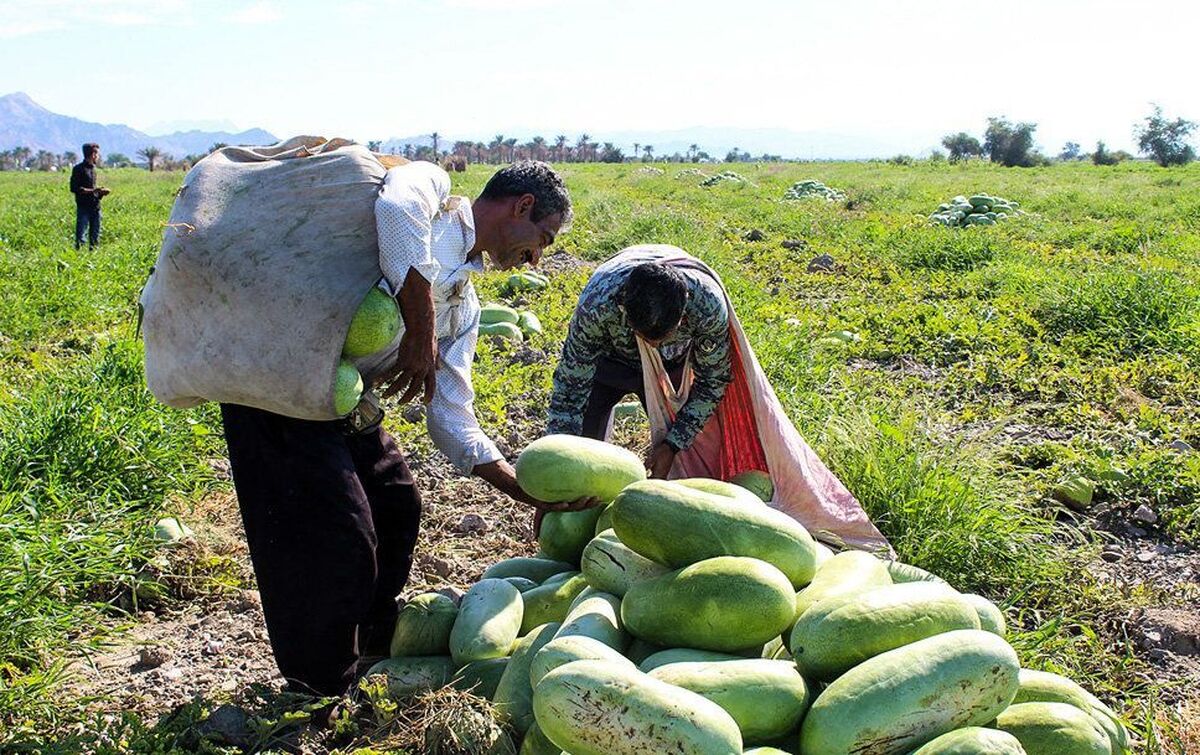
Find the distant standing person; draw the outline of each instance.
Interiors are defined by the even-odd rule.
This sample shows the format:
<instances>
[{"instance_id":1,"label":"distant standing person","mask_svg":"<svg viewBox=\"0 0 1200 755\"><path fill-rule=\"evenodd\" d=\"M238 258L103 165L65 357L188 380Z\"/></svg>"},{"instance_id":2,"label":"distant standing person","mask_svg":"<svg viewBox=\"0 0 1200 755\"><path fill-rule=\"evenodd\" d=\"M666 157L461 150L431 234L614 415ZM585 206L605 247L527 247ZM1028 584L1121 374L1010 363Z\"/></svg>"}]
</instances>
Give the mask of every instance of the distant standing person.
<instances>
[{"instance_id":1,"label":"distant standing person","mask_svg":"<svg viewBox=\"0 0 1200 755\"><path fill-rule=\"evenodd\" d=\"M95 168L100 158L99 144L86 143L82 145L83 160L74 166L70 181L70 191L75 194L76 205L75 248L80 249L83 243L84 233L87 230L89 249L94 248L99 244L101 220L100 202L102 198L110 193L109 189L96 186Z\"/></svg>"}]
</instances>

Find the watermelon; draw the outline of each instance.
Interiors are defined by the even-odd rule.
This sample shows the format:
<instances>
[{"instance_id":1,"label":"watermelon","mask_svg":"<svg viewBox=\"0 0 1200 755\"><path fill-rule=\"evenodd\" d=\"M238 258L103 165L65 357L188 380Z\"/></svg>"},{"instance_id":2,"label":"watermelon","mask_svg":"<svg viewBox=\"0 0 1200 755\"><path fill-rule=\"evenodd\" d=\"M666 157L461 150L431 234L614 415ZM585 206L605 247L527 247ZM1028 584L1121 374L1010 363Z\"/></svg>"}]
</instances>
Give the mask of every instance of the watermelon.
<instances>
[{"instance_id":1,"label":"watermelon","mask_svg":"<svg viewBox=\"0 0 1200 755\"><path fill-rule=\"evenodd\" d=\"M609 502L628 484L645 478L646 473L642 460L634 453L618 446L591 439L568 435L548 435L530 443L520 455L515 466L518 483L527 494L540 501L551 502L571 501L587 497L593 497Z\"/></svg>"},{"instance_id":2,"label":"watermelon","mask_svg":"<svg viewBox=\"0 0 1200 755\"><path fill-rule=\"evenodd\" d=\"M643 639L670 647L689 647L727 652L762 645L785 630L793 618L794 595L786 576L771 564L754 558L723 556L705 560L632 585L621 602L621 617L627 631Z\"/></svg>"},{"instance_id":3,"label":"watermelon","mask_svg":"<svg viewBox=\"0 0 1200 755\"><path fill-rule=\"evenodd\" d=\"M450 634L450 651L456 665L461 666L469 662L508 655L522 625L523 613L522 595L515 586L502 579L484 579L471 587L461 600L457 617Z\"/></svg>"},{"instance_id":4,"label":"watermelon","mask_svg":"<svg viewBox=\"0 0 1200 755\"><path fill-rule=\"evenodd\" d=\"M1010 734L990 728L972 727L964 727L942 735L915 750L911 755L1027 755L1020 742Z\"/></svg>"},{"instance_id":5,"label":"watermelon","mask_svg":"<svg viewBox=\"0 0 1200 755\"><path fill-rule=\"evenodd\" d=\"M581 560L582 573L591 587L623 597L631 585L643 580L659 576L670 570L638 554L620 542L613 530L608 529L593 538L584 549Z\"/></svg>"},{"instance_id":6,"label":"watermelon","mask_svg":"<svg viewBox=\"0 0 1200 755\"><path fill-rule=\"evenodd\" d=\"M537 626L550 622L561 622L566 616L574 599L587 587L587 581L580 573L576 572L565 578L537 587L524 593L518 593L524 604L524 612L520 630L523 635Z\"/></svg>"},{"instance_id":7,"label":"watermelon","mask_svg":"<svg viewBox=\"0 0 1200 755\"><path fill-rule=\"evenodd\" d=\"M456 688L465 691L469 691L476 695L490 700L493 696L506 667L511 659L506 656L467 663L455 673L450 683Z\"/></svg>"},{"instance_id":8,"label":"watermelon","mask_svg":"<svg viewBox=\"0 0 1200 755\"><path fill-rule=\"evenodd\" d=\"M390 646L391 657L410 656L448 655L450 634L458 614L458 608L450 598L439 593L424 593L414 597L399 610Z\"/></svg>"},{"instance_id":9,"label":"watermelon","mask_svg":"<svg viewBox=\"0 0 1200 755\"><path fill-rule=\"evenodd\" d=\"M632 662L617 650L590 636L576 634L554 638L537 652L529 668L530 682L535 687L547 673L560 666L576 660L606 660L621 665L635 666Z\"/></svg>"},{"instance_id":10,"label":"watermelon","mask_svg":"<svg viewBox=\"0 0 1200 755\"><path fill-rule=\"evenodd\" d=\"M743 485L706 478L685 478L671 481L677 484L697 490L743 501L748 504L762 504L762 500L759 496Z\"/></svg>"},{"instance_id":11,"label":"watermelon","mask_svg":"<svg viewBox=\"0 0 1200 755\"><path fill-rule=\"evenodd\" d=\"M867 659L925 638L957 629L979 629L980 623L974 607L951 588L934 583L917 582L906 584L885 586L819 601L806 610L793 627L789 645L801 673L812 679L830 681Z\"/></svg>"},{"instance_id":12,"label":"watermelon","mask_svg":"<svg viewBox=\"0 0 1200 755\"><path fill-rule=\"evenodd\" d=\"M335 415L342 416L348 414L359 404L364 387L361 375L353 364L345 360L340 360L336 371L333 389L333 401Z\"/></svg>"},{"instance_id":13,"label":"watermelon","mask_svg":"<svg viewBox=\"0 0 1200 755\"><path fill-rule=\"evenodd\" d=\"M796 595L796 619L800 617L807 608L821 600L866 589L891 584L891 578L884 562L867 552L851 550L836 554L823 564L812 579L811 583Z\"/></svg>"},{"instance_id":14,"label":"watermelon","mask_svg":"<svg viewBox=\"0 0 1200 755\"><path fill-rule=\"evenodd\" d=\"M594 535L597 520L603 511L603 507L597 506L579 511L547 512L543 517L538 535L539 555L549 559L578 564L585 548Z\"/></svg>"},{"instance_id":15,"label":"watermelon","mask_svg":"<svg viewBox=\"0 0 1200 755\"><path fill-rule=\"evenodd\" d=\"M540 584L544 582L553 575L573 570L573 566L569 563L542 558L526 557L513 557L499 562L488 568L483 574L484 579L492 578L523 577Z\"/></svg>"},{"instance_id":16,"label":"watermelon","mask_svg":"<svg viewBox=\"0 0 1200 755\"><path fill-rule=\"evenodd\" d=\"M501 304L488 302L481 307L480 320L480 325L490 325L500 323L505 323L518 324L520 319L519 314L515 309Z\"/></svg>"},{"instance_id":17,"label":"watermelon","mask_svg":"<svg viewBox=\"0 0 1200 755\"><path fill-rule=\"evenodd\" d=\"M1027 755L1110 755L1113 751L1109 736L1091 716L1072 705L1054 702L1029 702L1012 705L997 716L993 726L997 729L1008 733L1019 740Z\"/></svg>"},{"instance_id":18,"label":"watermelon","mask_svg":"<svg viewBox=\"0 0 1200 755\"><path fill-rule=\"evenodd\" d=\"M366 295L353 316L343 345L342 356L348 359L364 357L375 353L387 347L401 331L401 321L399 309L394 299L378 288L373 287Z\"/></svg>"},{"instance_id":19,"label":"watermelon","mask_svg":"<svg viewBox=\"0 0 1200 755\"><path fill-rule=\"evenodd\" d=\"M396 701L422 692L441 688L450 682L454 671L454 663L449 656L426 656L393 658L381 660L368 669L366 676L384 674L387 678L388 696Z\"/></svg>"},{"instance_id":20,"label":"watermelon","mask_svg":"<svg viewBox=\"0 0 1200 755\"><path fill-rule=\"evenodd\" d=\"M745 743L765 743L796 731L812 699L806 682L791 662L762 659L740 659L731 661L672 663L658 667L648 673L651 677L694 692L719 705L730 714L738 725Z\"/></svg>"},{"instance_id":21,"label":"watermelon","mask_svg":"<svg viewBox=\"0 0 1200 755\"><path fill-rule=\"evenodd\" d=\"M573 755L644 755L648 753L686 753L690 755L729 755L742 752L743 744L736 722L721 707L699 695L655 679L637 670L604 660L579 660L560 666L544 676L535 689L534 708L538 725L550 741Z\"/></svg>"},{"instance_id":22,"label":"watermelon","mask_svg":"<svg viewBox=\"0 0 1200 755\"><path fill-rule=\"evenodd\" d=\"M717 556L746 556L766 561L782 571L795 587L808 584L816 570L816 544L804 527L788 515L766 506L746 506L738 500L694 490L666 481L646 480L628 485L614 501L613 518L614 530L621 541L637 553L667 566L679 567Z\"/></svg>"},{"instance_id":23,"label":"watermelon","mask_svg":"<svg viewBox=\"0 0 1200 755\"><path fill-rule=\"evenodd\" d=\"M480 325L479 330L479 336L493 336L505 339L519 342L524 340L524 335L521 329L515 324L507 322L499 322L494 324Z\"/></svg>"},{"instance_id":24,"label":"watermelon","mask_svg":"<svg viewBox=\"0 0 1200 755\"><path fill-rule=\"evenodd\" d=\"M824 689L815 701L801 727L800 751L808 755L842 755L853 752L902 755L956 728L985 725L1006 709L1017 692L1019 663L1015 652L1003 639L982 630L966 629L944 633L877 655L852 668Z\"/></svg>"},{"instance_id":25,"label":"watermelon","mask_svg":"<svg viewBox=\"0 0 1200 755\"><path fill-rule=\"evenodd\" d=\"M498 720L506 726L523 735L533 722L532 700L533 690L530 681L530 665L538 651L552 639L559 626L555 623L548 623L535 628L518 642L492 696Z\"/></svg>"}]
</instances>

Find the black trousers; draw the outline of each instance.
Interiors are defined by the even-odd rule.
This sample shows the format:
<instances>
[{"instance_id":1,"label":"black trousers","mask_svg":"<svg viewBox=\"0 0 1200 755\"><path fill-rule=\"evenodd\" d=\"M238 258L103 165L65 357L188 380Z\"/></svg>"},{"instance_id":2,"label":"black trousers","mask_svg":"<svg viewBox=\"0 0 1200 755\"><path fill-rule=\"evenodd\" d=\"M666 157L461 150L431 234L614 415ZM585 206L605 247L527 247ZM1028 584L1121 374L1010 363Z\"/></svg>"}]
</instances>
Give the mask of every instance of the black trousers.
<instances>
[{"instance_id":1,"label":"black trousers","mask_svg":"<svg viewBox=\"0 0 1200 755\"><path fill-rule=\"evenodd\" d=\"M84 242L84 235L86 231L89 248L93 248L98 245L101 231L101 212L99 206L88 208L77 206L75 233L75 248L79 249Z\"/></svg>"},{"instance_id":2,"label":"black trousers","mask_svg":"<svg viewBox=\"0 0 1200 755\"><path fill-rule=\"evenodd\" d=\"M387 646L397 613L395 599L407 582L420 521L421 500L400 449L380 427L354 436L343 432L344 423L299 420L244 406L223 404L221 408L235 487L261 597L268 633L279 670L293 688L321 695L339 696L351 687L361 651Z\"/></svg>"},{"instance_id":3,"label":"black trousers","mask_svg":"<svg viewBox=\"0 0 1200 755\"><path fill-rule=\"evenodd\" d=\"M581 436L603 440L611 410L626 394L636 393L644 408L646 402L641 365L632 366L622 362L602 357L597 361L590 398L584 412ZM663 364L676 388L681 384L684 359Z\"/></svg>"}]
</instances>

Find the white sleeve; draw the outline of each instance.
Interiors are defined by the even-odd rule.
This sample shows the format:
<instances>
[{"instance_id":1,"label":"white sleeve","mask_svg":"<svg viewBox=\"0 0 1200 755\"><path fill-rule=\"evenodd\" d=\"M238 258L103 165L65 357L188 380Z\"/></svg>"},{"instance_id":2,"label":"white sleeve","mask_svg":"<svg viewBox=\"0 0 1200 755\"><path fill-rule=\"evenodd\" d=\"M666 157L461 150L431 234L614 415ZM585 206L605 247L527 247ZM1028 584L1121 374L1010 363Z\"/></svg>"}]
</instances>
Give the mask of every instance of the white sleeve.
<instances>
[{"instance_id":1,"label":"white sleeve","mask_svg":"<svg viewBox=\"0 0 1200 755\"><path fill-rule=\"evenodd\" d=\"M475 305L471 322L457 334L439 340L439 362L434 395L427 409L427 427L430 437L438 448L459 471L469 475L476 466L497 461L504 458L495 444L482 430L474 413L473 404L474 395L471 374L478 334L479 307Z\"/></svg>"},{"instance_id":2,"label":"white sleeve","mask_svg":"<svg viewBox=\"0 0 1200 755\"><path fill-rule=\"evenodd\" d=\"M387 171L380 193L375 202L375 211L381 271L394 292L398 292L411 268L415 268L424 278L432 283L436 280L439 268L431 253L431 224L445 198L449 196L450 180L446 172L431 163L413 162Z\"/></svg>"}]
</instances>

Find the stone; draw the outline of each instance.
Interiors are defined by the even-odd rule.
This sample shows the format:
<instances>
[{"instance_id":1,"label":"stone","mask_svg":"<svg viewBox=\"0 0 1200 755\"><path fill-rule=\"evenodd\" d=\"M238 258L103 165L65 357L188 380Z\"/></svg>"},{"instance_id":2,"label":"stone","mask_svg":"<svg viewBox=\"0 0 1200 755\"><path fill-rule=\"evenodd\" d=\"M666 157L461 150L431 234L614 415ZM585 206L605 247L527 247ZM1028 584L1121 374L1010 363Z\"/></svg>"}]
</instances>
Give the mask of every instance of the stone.
<instances>
[{"instance_id":1,"label":"stone","mask_svg":"<svg viewBox=\"0 0 1200 755\"><path fill-rule=\"evenodd\" d=\"M1188 443L1182 439L1178 439L1169 444L1169 448L1186 453L1192 451L1193 447Z\"/></svg>"},{"instance_id":2,"label":"stone","mask_svg":"<svg viewBox=\"0 0 1200 755\"><path fill-rule=\"evenodd\" d=\"M467 513L462 518L456 527L457 532L464 534L478 534L486 532L490 529L490 525L481 515L474 513Z\"/></svg>"},{"instance_id":3,"label":"stone","mask_svg":"<svg viewBox=\"0 0 1200 755\"><path fill-rule=\"evenodd\" d=\"M750 242L758 242L763 240L766 238L764 233L758 229L752 229L744 234L743 235L743 240Z\"/></svg>"},{"instance_id":4,"label":"stone","mask_svg":"<svg viewBox=\"0 0 1200 755\"><path fill-rule=\"evenodd\" d=\"M1114 563L1120 561L1122 558L1122 552L1119 546L1110 545L1105 547L1100 556L1102 560L1108 563Z\"/></svg>"},{"instance_id":5,"label":"stone","mask_svg":"<svg viewBox=\"0 0 1200 755\"><path fill-rule=\"evenodd\" d=\"M782 247L789 250L795 250L807 248L807 242L802 239L787 239L781 242Z\"/></svg>"},{"instance_id":6,"label":"stone","mask_svg":"<svg viewBox=\"0 0 1200 755\"><path fill-rule=\"evenodd\" d=\"M836 265L834 258L828 254L823 254L813 258L808 264L807 269L807 273L828 272L834 272Z\"/></svg>"},{"instance_id":7,"label":"stone","mask_svg":"<svg viewBox=\"0 0 1200 755\"><path fill-rule=\"evenodd\" d=\"M1157 514L1147 504L1140 504L1132 515L1134 520L1147 524L1153 524L1157 522L1158 518Z\"/></svg>"},{"instance_id":8,"label":"stone","mask_svg":"<svg viewBox=\"0 0 1200 755\"><path fill-rule=\"evenodd\" d=\"M1158 557L1158 554L1153 551L1140 551L1136 557L1139 562L1148 563L1154 560Z\"/></svg>"},{"instance_id":9,"label":"stone","mask_svg":"<svg viewBox=\"0 0 1200 755\"><path fill-rule=\"evenodd\" d=\"M160 646L149 646L141 649L138 658L137 666L143 669L152 669L161 666L169 661L173 658L173 652L168 648Z\"/></svg>"},{"instance_id":10,"label":"stone","mask_svg":"<svg viewBox=\"0 0 1200 755\"><path fill-rule=\"evenodd\" d=\"M205 739L212 741L241 747L251 745L253 738L253 733L250 718L247 712L240 707L232 704L223 704L212 711L208 717L196 726L196 732Z\"/></svg>"}]
</instances>

